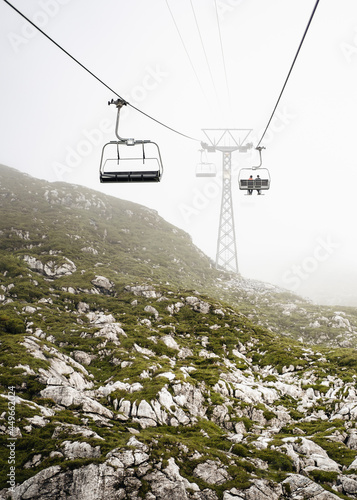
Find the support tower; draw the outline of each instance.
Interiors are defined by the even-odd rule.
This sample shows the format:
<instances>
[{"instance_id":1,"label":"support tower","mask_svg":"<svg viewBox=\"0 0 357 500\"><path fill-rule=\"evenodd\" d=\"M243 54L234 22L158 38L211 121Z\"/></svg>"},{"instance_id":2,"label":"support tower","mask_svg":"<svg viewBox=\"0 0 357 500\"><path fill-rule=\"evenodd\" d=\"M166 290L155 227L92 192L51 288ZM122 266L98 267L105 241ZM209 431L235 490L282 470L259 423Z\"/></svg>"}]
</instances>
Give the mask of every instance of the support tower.
<instances>
[{"instance_id":1,"label":"support tower","mask_svg":"<svg viewBox=\"0 0 357 500\"><path fill-rule=\"evenodd\" d=\"M234 216L233 209L231 183L232 172L231 165L232 152L236 151L243 152L247 152L252 146L252 144L246 144L246 140L252 129L202 129L209 141L209 144L203 142L202 145L208 152L222 151L222 192L220 216L217 242L216 265L217 269L222 268L230 272L239 273L238 268L237 250L235 232Z\"/></svg>"}]
</instances>

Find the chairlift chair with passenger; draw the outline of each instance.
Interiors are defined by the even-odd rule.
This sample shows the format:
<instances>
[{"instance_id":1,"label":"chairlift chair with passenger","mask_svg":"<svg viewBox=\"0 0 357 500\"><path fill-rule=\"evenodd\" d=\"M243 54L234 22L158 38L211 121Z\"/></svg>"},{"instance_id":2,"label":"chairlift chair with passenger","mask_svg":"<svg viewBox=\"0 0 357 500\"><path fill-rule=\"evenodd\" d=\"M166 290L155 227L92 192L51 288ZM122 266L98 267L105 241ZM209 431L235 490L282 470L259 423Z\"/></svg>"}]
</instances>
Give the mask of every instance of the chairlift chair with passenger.
<instances>
[{"instance_id":1,"label":"chairlift chair with passenger","mask_svg":"<svg viewBox=\"0 0 357 500\"><path fill-rule=\"evenodd\" d=\"M163 166L159 147L156 143L149 140L143 140L127 139L120 137L118 131L120 111L121 107L127 103L120 99L116 101L111 100L108 104L115 104L117 108L117 116L115 132L118 140L108 142L103 146L100 165L100 183L111 182L159 182L163 173Z\"/></svg>"},{"instance_id":2,"label":"chairlift chair with passenger","mask_svg":"<svg viewBox=\"0 0 357 500\"><path fill-rule=\"evenodd\" d=\"M261 167L262 163L262 155L261 151L265 147L258 147L256 148L259 152L260 161L259 165L240 169L238 180L239 185L239 189L247 192L248 196L252 194L253 190L256 190L260 195L260 191L264 190L268 190L270 187L270 178L269 169Z\"/></svg>"}]
</instances>

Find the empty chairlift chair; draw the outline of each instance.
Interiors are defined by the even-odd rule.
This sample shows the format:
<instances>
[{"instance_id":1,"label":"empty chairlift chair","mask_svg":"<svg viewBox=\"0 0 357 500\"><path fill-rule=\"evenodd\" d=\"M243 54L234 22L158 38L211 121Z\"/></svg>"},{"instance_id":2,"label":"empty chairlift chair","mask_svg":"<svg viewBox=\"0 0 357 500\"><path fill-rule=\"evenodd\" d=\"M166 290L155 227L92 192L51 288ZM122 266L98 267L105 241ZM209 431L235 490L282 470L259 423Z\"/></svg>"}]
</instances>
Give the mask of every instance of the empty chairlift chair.
<instances>
[{"instance_id":1,"label":"empty chairlift chair","mask_svg":"<svg viewBox=\"0 0 357 500\"><path fill-rule=\"evenodd\" d=\"M102 183L107 182L159 182L162 175L162 167L160 153L157 144L150 141L133 141L133 143L117 141L111 141L103 147L100 171L100 180Z\"/></svg>"},{"instance_id":2,"label":"empty chairlift chair","mask_svg":"<svg viewBox=\"0 0 357 500\"><path fill-rule=\"evenodd\" d=\"M100 165L100 182L118 182L122 183L127 182L159 182L163 173L163 167L161 157L160 150L157 144L149 140L145 140L125 139L120 137L118 133L119 117L121 107L127 103L119 99L116 102L112 101L107 104L114 104L118 107L116 127L116 135L118 140L108 142L103 146Z\"/></svg>"},{"instance_id":3,"label":"empty chairlift chair","mask_svg":"<svg viewBox=\"0 0 357 500\"><path fill-rule=\"evenodd\" d=\"M250 196L255 189L259 195L261 191L270 189L270 175L268 169L261 167L262 161L261 151L264 147L257 147L260 155L260 164L257 166L253 166L249 168L242 168L239 173L239 177L238 179L239 185L239 189L246 191Z\"/></svg>"},{"instance_id":4,"label":"empty chairlift chair","mask_svg":"<svg viewBox=\"0 0 357 500\"><path fill-rule=\"evenodd\" d=\"M216 175L216 167L214 163L210 163L206 161L203 160L205 159L203 156L204 150L202 149L200 150L199 150L201 154L200 161L196 166L196 177L215 177Z\"/></svg>"}]
</instances>

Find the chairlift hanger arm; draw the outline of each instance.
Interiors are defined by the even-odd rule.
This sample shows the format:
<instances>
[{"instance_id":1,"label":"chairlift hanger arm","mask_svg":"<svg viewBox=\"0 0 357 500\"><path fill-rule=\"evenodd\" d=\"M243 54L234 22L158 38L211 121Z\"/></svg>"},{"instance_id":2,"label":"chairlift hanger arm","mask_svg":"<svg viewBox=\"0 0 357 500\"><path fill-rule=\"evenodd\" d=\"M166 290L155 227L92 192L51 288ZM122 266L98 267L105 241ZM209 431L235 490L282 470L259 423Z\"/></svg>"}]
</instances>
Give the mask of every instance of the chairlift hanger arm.
<instances>
[{"instance_id":1,"label":"chairlift hanger arm","mask_svg":"<svg viewBox=\"0 0 357 500\"><path fill-rule=\"evenodd\" d=\"M129 146L132 145L139 144L143 144L152 142L153 141L147 140L136 140L132 138L124 138L119 135L119 127L120 111L122 107L128 104L125 100L121 99L113 100L112 98L111 101L108 101L108 105L114 104L117 108L117 114L115 132L116 136L121 143L124 143Z\"/></svg>"},{"instance_id":2,"label":"chairlift hanger arm","mask_svg":"<svg viewBox=\"0 0 357 500\"><path fill-rule=\"evenodd\" d=\"M108 105L114 104L117 108L117 114L115 132L116 136L120 142L125 143L129 145L135 143L134 139L130 138L122 138L119 134L118 130L119 130L120 111L123 106L128 105L126 101L120 98L116 100L111 99L111 101L108 101Z\"/></svg>"},{"instance_id":3,"label":"chairlift hanger arm","mask_svg":"<svg viewBox=\"0 0 357 500\"><path fill-rule=\"evenodd\" d=\"M262 149L266 149L265 148L264 146L257 146L255 149L259 151L259 155L260 161L259 165L255 166L252 166L252 168L253 170L258 169L262 166Z\"/></svg>"}]
</instances>

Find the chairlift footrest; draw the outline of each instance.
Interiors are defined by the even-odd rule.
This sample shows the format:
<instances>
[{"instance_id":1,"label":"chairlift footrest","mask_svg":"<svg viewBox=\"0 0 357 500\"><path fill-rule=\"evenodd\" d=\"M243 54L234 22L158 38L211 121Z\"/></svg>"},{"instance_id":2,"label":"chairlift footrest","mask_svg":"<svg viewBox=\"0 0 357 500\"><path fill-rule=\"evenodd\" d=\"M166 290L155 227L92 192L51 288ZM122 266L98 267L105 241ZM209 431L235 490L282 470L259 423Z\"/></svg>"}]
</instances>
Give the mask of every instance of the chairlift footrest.
<instances>
[{"instance_id":1,"label":"chairlift footrest","mask_svg":"<svg viewBox=\"0 0 357 500\"><path fill-rule=\"evenodd\" d=\"M100 183L111 182L117 182L121 183L134 182L159 182L161 176L159 171L124 171L120 172L110 172L100 173Z\"/></svg>"}]
</instances>

